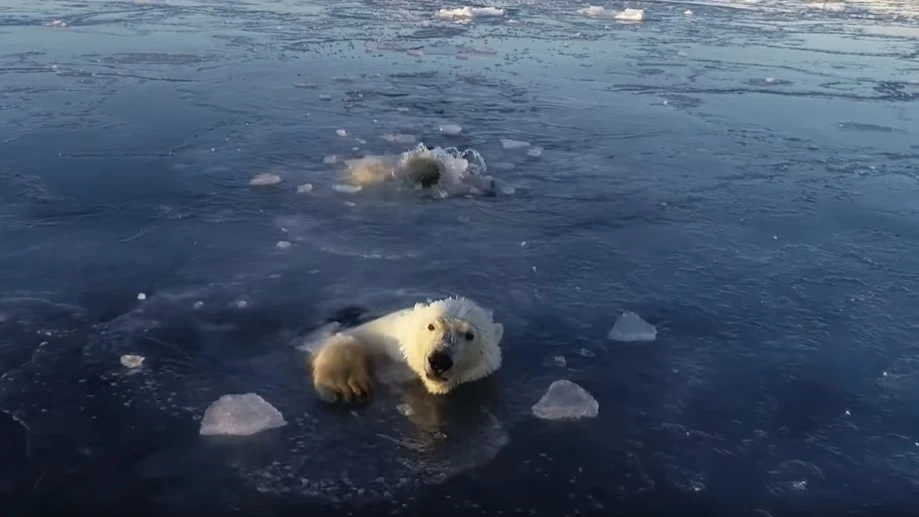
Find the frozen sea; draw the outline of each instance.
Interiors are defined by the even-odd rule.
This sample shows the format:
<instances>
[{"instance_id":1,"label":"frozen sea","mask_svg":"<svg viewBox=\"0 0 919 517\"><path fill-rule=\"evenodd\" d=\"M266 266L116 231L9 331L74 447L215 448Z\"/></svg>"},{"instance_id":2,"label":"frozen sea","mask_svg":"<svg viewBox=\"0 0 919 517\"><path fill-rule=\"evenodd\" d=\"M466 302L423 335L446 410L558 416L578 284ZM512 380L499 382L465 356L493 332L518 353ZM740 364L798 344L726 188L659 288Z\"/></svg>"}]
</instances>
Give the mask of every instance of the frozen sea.
<instances>
[{"instance_id":1,"label":"frozen sea","mask_svg":"<svg viewBox=\"0 0 919 517\"><path fill-rule=\"evenodd\" d=\"M811 2L805 0L639 1L500 0L471 4L424 0L1 0L0 5L0 496L4 516L75 515L703 515L750 517L919 515L919 4L911 0ZM333 320L345 323L449 294L473 297L504 324L504 366L496 376L440 398L417 392L381 395L363 407L328 408L313 393L300 344ZM491 189L457 192L346 186L349 160L430 149L460 175L493 177ZM283 425L247 436L207 436L198 432L205 410L224 395L254 393L283 415ZM569 400L589 401L577 419L551 420L533 409L550 388L570 389ZM625 313L643 334L616 340L611 329Z\"/></svg>"}]
</instances>

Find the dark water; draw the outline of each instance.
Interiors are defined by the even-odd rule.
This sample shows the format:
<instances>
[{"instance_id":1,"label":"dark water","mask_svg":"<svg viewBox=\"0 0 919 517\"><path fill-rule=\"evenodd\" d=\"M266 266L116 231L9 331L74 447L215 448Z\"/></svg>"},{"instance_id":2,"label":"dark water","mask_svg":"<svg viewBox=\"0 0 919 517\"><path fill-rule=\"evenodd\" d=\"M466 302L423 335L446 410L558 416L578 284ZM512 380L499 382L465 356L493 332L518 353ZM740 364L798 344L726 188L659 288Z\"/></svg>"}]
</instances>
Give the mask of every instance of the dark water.
<instances>
[{"instance_id":1,"label":"dark water","mask_svg":"<svg viewBox=\"0 0 919 517\"><path fill-rule=\"evenodd\" d=\"M795 2L603 4L607 8L645 7L647 21L633 25L577 14L586 3L506 3L506 16L459 24L435 20L436 3L259 1L7 2L0 9L0 489L6 515L234 513L269 515L316 512L475 515L902 515L919 513L918 200L919 20L904 2L849 3L841 12ZM449 293L469 296L492 309L505 326L504 367L496 377L444 401L415 400L448 434L433 450L410 447L431 438L398 412L391 394L353 412L324 409L313 396L295 343L343 308L357 304L378 313ZM398 154L414 146L381 137L408 133L427 145L477 150L502 186L499 195L429 199L410 194L337 191L342 159L368 154ZM214 440L197 436L201 413L221 394L257 391L284 413L289 425L250 439ZM528 408L560 377L579 383L601 403L597 419L557 423L535 420ZM619 313L632 310L659 327L656 342L627 345L605 339ZM142 353L146 366L132 373L118 363L122 353ZM266 171L283 177L276 187L252 188L248 180ZM504 148L500 139L524 140L543 152ZM439 133L445 123L464 127L459 137Z\"/></svg>"}]
</instances>

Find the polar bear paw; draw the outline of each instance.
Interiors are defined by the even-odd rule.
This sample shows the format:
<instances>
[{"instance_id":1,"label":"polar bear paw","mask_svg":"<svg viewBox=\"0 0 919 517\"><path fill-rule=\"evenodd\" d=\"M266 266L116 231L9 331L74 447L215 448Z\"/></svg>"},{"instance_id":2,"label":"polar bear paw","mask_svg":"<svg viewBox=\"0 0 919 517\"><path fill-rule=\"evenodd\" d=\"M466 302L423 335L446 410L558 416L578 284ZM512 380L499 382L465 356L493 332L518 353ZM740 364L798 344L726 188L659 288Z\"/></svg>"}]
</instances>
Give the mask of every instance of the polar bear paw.
<instances>
[{"instance_id":1,"label":"polar bear paw","mask_svg":"<svg viewBox=\"0 0 919 517\"><path fill-rule=\"evenodd\" d=\"M371 374L370 363L367 351L363 343L355 337L340 334L332 337L328 343L322 348L313 360L312 366L313 384L319 396L324 402L333 403L340 401L353 402L367 398L371 395L373 384Z\"/></svg>"}]
</instances>

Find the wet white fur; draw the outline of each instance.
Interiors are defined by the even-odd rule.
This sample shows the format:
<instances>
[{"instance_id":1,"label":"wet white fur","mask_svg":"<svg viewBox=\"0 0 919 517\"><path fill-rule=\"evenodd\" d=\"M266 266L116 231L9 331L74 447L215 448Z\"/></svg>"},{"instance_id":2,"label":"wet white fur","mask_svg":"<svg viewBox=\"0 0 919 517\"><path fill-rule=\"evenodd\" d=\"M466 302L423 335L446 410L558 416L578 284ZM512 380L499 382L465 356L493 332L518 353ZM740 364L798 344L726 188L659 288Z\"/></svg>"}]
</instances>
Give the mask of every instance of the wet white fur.
<instances>
[{"instance_id":1,"label":"wet white fur","mask_svg":"<svg viewBox=\"0 0 919 517\"><path fill-rule=\"evenodd\" d=\"M370 360L377 363L382 360L405 364L422 381L429 392L436 394L447 394L461 384L479 380L491 374L500 368L502 360L500 345L504 330L502 324L494 322L492 312L481 307L468 298L453 297L427 303L418 303L413 307L399 310L358 326L332 335L321 344L315 355L321 354L323 348L334 345L342 340L355 340L362 346ZM435 334L427 330L427 325L439 318L464 322L471 326L475 334L475 339L464 346L462 353L454 358L454 371L446 381L433 381L424 376L428 357L440 341Z\"/></svg>"}]
</instances>

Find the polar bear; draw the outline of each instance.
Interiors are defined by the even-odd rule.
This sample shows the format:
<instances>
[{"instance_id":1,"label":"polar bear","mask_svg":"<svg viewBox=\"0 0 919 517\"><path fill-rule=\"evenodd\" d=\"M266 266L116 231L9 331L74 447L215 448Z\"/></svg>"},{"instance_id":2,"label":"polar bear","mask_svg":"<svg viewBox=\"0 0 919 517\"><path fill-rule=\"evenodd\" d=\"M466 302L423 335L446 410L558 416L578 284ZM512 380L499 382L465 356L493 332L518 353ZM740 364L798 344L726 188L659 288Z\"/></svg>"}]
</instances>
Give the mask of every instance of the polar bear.
<instances>
[{"instance_id":1,"label":"polar bear","mask_svg":"<svg viewBox=\"0 0 919 517\"><path fill-rule=\"evenodd\" d=\"M492 312L463 297L452 297L427 303L419 303L410 308L402 309L327 337L312 354L311 367L314 387L322 401L333 403L342 400L349 402L369 396L373 389L375 372L384 364L407 370L412 377L419 378L430 394L445 395L459 385L484 378L500 368L502 359L500 344L504 331L503 324L494 322Z\"/></svg>"},{"instance_id":2,"label":"polar bear","mask_svg":"<svg viewBox=\"0 0 919 517\"><path fill-rule=\"evenodd\" d=\"M437 148L429 149L422 143L415 148L398 155L372 155L345 161L345 180L356 187L372 187L387 184L392 184L397 187L404 187L429 193L438 192L449 195L472 195L477 194L494 195L496 187L495 180L490 176L479 174L485 170L484 162L478 154L471 150L463 153Z\"/></svg>"}]
</instances>

